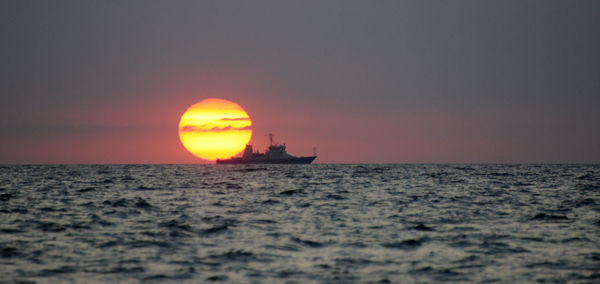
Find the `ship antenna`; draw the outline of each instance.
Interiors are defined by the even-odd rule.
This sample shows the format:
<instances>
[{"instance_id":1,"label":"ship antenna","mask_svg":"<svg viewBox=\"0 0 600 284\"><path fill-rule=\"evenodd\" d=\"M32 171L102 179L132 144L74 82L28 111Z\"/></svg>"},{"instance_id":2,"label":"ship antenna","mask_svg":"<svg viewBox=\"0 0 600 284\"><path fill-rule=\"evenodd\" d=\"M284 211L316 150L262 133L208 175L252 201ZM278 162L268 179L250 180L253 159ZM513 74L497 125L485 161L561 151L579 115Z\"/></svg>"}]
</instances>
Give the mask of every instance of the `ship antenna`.
<instances>
[{"instance_id":1,"label":"ship antenna","mask_svg":"<svg viewBox=\"0 0 600 284\"><path fill-rule=\"evenodd\" d=\"M270 140L270 146L274 145L273 144L273 136L275 136L271 133L268 133L267 136L269 136Z\"/></svg>"}]
</instances>

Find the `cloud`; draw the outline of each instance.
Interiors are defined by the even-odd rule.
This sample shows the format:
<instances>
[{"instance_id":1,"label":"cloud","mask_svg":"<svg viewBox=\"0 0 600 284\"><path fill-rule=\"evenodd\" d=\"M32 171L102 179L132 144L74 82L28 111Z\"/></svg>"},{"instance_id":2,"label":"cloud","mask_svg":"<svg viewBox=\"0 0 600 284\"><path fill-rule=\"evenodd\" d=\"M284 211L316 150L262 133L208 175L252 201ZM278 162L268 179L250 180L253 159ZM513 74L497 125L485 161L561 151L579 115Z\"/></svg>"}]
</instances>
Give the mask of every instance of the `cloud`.
<instances>
[{"instance_id":1,"label":"cloud","mask_svg":"<svg viewBox=\"0 0 600 284\"><path fill-rule=\"evenodd\" d=\"M180 130L184 132L192 132L196 131L197 127L192 125L188 125L181 127L181 129Z\"/></svg>"},{"instance_id":2,"label":"cloud","mask_svg":"<svg viewBox=\"0 0 600 284\"><path fill-rule=\"evenodd\" d=\"M251 126L239 127L225 126L227 127L213 127L208 129L204 128L201 125L200 127L192 125L186 125L182 127L181 126L181 131L186 132L210 132L231 131L236 131L251 130Z\"/></svg>"},{"instance_id":3,"label":"cloud","mask_svg":"<svg viewBox=\"0 0 600 284\"><path fill-rule=\"evenodd\" d=\"M247 117L239 117L237 118L225 118L219 119L222 121L247 121L251 120Z\"/></svg>"},{"instance_id":4,"label":"cloud","mask_svg":"<svg viewBox=\"0 0 600 284\"><path fill-rule=\"evenodd\" d=\"M104 124L82 124L60 123L49 123L47 124L42 122L37 124L10 125L7 123L0 123L0 131L3 135L16 137L41 136L50 137L82 135L121 133L137 133L149 130L152 128L141 125L118 125L120 126Z\"/></svg>"},{"instance_id":5,"label":"cloud","mask_svg":"<svg viewBox=\"0 0 600 284\"><path fill-rule=\"evenodd\" d=\"M232 130L232 127L231 126L228 126L224 127L214 127L206 131L227 131Z\"/></svg>"}]
</instances>

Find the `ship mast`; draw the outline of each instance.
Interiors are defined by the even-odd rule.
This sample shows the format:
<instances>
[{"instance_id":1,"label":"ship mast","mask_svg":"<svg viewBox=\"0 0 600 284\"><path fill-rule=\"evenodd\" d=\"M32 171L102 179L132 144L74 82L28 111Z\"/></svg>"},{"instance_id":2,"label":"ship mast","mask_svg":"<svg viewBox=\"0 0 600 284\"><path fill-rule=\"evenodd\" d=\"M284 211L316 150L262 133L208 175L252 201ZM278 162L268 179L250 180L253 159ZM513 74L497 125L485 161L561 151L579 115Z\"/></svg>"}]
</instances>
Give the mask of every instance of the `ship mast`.
<instances>
[{"instance_id":1,"label":"ship mast","mask_svg":"<svg viewBox=\"0 0 600 284\"><path fill-rule=\"evenodd\" d=\"M265 136L269 136L270 140L270 146L274 145L273 144L273 138L274 134L270 133L269 133Z\"/></svg>"}]
</instances>

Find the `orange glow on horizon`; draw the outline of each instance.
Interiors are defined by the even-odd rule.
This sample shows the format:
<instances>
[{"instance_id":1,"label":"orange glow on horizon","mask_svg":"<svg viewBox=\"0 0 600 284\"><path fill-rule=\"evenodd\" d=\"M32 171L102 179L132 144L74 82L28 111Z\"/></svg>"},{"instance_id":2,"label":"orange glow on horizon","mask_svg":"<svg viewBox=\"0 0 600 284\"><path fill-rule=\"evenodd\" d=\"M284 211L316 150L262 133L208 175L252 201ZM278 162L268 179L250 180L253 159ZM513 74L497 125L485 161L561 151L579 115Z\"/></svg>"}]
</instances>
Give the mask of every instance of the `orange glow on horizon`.
<instances>
[{"instance_id":1,"label":"orange glow on horizon","mask_svg":"<svg viewBox=\"0 0 600 284\"><path fill-rule=\"evenodd\" d=\"M250 140L252 134L251 125L251 121L247 113L236 103L222 99L209 98L199 102L189 107L180 119L179 128L179 133L180 139L184 147L191 153L200 158L213 161L217 159L221 159L228 158L242 151Z\"/></svg>"}]
</instances>

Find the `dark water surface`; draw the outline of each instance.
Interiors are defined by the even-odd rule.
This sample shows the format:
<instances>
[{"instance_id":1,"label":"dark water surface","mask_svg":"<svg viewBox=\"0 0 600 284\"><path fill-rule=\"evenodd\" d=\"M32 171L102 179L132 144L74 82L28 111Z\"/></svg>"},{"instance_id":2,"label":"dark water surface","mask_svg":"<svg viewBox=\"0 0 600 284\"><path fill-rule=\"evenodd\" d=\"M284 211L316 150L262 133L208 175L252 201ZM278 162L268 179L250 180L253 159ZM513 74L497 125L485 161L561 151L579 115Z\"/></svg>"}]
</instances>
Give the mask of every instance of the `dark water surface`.
<instances>
[{"instance_id":1,"label":"dark water surface","mask_svg":"<svg viewBox=\"0 0 600 284\"><path fill-rule=\"evenodd\" d=\"M57 166L0 166L0 282L26 281L46 283L65 282L143 282L162 281L195 283L213 281L238 282L340 282L426 283L442 281L461 282L553 282L600 283L600 165L268 165L235 166L197 165L61 165Z\"/></svg>"}]
</instances>

